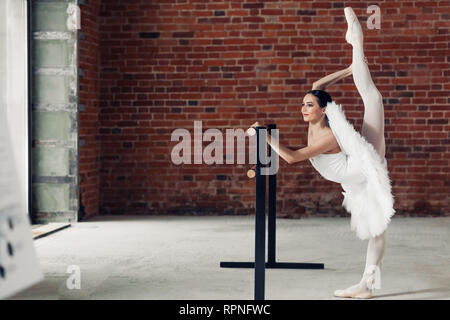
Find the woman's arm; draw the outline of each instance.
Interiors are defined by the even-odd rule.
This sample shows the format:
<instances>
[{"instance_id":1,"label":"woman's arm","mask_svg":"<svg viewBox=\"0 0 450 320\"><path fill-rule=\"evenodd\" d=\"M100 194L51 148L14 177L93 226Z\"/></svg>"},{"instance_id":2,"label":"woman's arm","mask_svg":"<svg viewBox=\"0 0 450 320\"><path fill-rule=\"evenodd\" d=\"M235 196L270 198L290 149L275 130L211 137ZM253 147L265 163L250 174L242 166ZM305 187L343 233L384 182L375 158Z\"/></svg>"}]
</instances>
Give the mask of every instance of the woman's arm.
<instances>
[{"instance_id":1,"label":"woman's arm","mask_svg":"<svg viewBox=\"0 0 450 320\"><path fill-rule=\"evenodd\" d=\"M339 146L332 132L328 133L316 141L314 145L308 146L294 151L288 147L283 146L278 142L278 146L272 141L272 137L267 132L267 141L272 148L289 164L292 164L301 161L306 160L315 156L326 152Z\"/></svg>"},{"instance_id":2,"label":"woman's arm","mask_svg":"<svg viewBox=\"0 0 450 320\"><path fill-rule=\"evenodd\" d=\"M348 68L335 72L324 77L320 79L313 83L312 91L313 90L325 90L326 88L352 74L351 64Z\"/></svg>"},{"instance_id":3,"label":"woman's arm","mask_svg":"<svg viewBox=\"0 0 450 320\"><path fill-rule=\"evenodd\" d=\"M301 148L300 146L295 147L289 146L286 147L292 151L295 151Z\"/></svg>"},{"instance_id":4,"label":"woman's arm","mask_svg":"<svg viewBox=\"0 0 450 320\"><path fill-rule=\"evenodd\" d=\"M281 145L278 140L278 146L277 146L272 142L272 138L270 134L268 132L267 135L267 143L277 152L280 157L284 159L287 163L291 164L294 158L294 153L297 151L290 149L292 148Z\"/></svg>"}]
</instances>

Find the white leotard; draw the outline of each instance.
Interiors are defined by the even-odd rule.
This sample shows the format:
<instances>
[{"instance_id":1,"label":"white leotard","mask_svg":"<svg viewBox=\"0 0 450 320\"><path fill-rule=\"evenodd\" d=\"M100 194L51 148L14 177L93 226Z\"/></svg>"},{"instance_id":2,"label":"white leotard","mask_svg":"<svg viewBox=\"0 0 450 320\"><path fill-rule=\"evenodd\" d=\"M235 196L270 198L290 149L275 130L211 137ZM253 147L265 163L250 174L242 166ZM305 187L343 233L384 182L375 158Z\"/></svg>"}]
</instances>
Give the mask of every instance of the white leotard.
<instances>
[{"instance_id":1,"label":"white leotard","mask_svg":"<svg viewBox=\"0 0 450 320\"><path fill-rule=\"evenodd\" d=\"M356 131L346 118L341 105L337 105L334 101L328 103L326 111L331 129L342 151L334 154L320 154L309 159L313 166L325 179L340 183L343 189L344 199L342 205L351 215L351 226L360 239L367 239L378 236L386 230L392 216L395 212L393 205L394 200L391 191L391 184L388 174L386 158L381 158L372 145Z\"/></svg>"},{"instance_id":2,"label":"white leotard","mask_svg":"<svg viewBox=\"0 0 450 320\"><path fill-rule=\"evenodd\" d=\"M309 159L314 168L326 179L332 181L343 184L354 184L363 183L366 179L355 157L348 155L341 151L342 152L331 154L321 154Z\"/></svg>"}]
</instances>

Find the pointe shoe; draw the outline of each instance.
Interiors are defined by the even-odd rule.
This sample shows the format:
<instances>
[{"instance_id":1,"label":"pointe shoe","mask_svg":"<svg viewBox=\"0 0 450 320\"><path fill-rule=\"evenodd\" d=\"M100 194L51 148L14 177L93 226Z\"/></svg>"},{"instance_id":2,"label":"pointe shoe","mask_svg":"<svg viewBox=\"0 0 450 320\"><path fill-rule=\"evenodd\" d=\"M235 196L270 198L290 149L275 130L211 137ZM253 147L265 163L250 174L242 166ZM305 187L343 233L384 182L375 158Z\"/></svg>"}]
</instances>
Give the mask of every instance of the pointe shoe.
<instances>
[{"instance_id":1,"label":"pointe shoe","mask_svg":"<svg viewBox=\"0 0 450 320\"><path fill-rule=\"evenodd\" d=\"M372 298L373 294L373 290L372 286L373 280L371 279L367 279L364 284L360 283L355 286L364 286L364 291L361 292L360 289L358 291L354 292L348 289L342 290L337 290L334 292L334 296L342 298L349 298L364 299L368 299Z\"/></svg>"},{"instance_id":2,"label":"pointe shoe","mask_svg":"<svg viewBox=\"0 0 450 320\"><path fill-rule=\"evenodd\" d=\"M335 291L334 292L334 296L342 298L348 298L352 297L352 294L349 292L345 290L337 290Z\"/></svg>"},{"instance_id":3,"label":"pointe shoe","mask_svg":"<svg viewBox=\"0 0 450 320\"><path fill-rule=\"evenodd\" d=\"M361 26L358 19L356 15L351 7L345 7L344 10L345 16L348 26L345 38L346 41L353 46L358 45L362 46L363 42L363 34Z\"/></svg>"},{"instance_id":4,"label":"pointe shoe","mask_svg":"<svg viewBox=\"0 0 450 320\"><path fill-rule=\"evenodd\" d=\"M346 289L342 290L338 290L334 291L334 296L342 298L353 298L354 294L355 296L354 290L358 290L361 285L362 280L361 282Z\"/></svg>"},{"instance_id":5,"label":"pointe shoe","mask_svg":"<svg viewBox=\"0 0 450 320\"><path fill-rule=\"evenodd\" d=\"M370 265L364 273L364 279L359 283L355 285L344 290L337 290L334 292L334 296L342 298L371 299L373 296L374 289L381 289L381 282L380 269L375 265Z\"/></svg>"},{"instance_id":6,"label":"pointe shoe","mask_svg":"<svg viewBox=\"0 0 450 320\"><path fill-rule=\"evenodd\" d=\"M372 276L366 280L366 291L358 293L359 294L354 294L352 298L361 299L369 299L373 297L374 285L374 280Z\"/></svg>"},{"instance_id":7,"label":"pointe shoe","mask_svg":"<svg viewBox=\"0 0 450 320\"><path fill-rule=\"evenodd\" d=\"M380 289L381 287L381 282L380 267L376 265L370 265L367 269L364 274L367 278L365 281L365 286L366 284L367 291L363 292L360 293L355 295L354 298L365 299L367 299L372 298L374 290L375 289Z\"/></svg>"}]
</instances>

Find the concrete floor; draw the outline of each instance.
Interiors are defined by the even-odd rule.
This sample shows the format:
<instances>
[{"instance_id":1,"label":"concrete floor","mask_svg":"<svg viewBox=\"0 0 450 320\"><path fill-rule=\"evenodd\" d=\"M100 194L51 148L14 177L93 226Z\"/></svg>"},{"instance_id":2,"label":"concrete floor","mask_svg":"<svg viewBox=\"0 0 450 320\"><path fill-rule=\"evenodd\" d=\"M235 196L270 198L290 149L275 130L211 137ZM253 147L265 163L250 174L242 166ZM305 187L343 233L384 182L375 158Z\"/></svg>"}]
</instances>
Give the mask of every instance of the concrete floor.
<instances>
[{"instance_id":1,"label":"concrete floor","mask_svg":"<svg viewBox=\"0 0 450 320\"><path fill-rule=\"evenodd\" d=\"M88 221L75 224L71 227L35 241L37 252L46 280L15 296L10 299L234 299L253 299L253 269L224 269L219 267L219 261L251 261L254 253L254 216L223 217L150 217L104 216ZM325 263L325 270L286 270L274 269L266 270L266 299L335 299L332 291L352 285L359 280L364 267L367 241L360 241L350 229L350 218L308 218L299 220L279 219L277 231L277 261ZM375 291L375 299L450 299L450 218L396 218L392 220L388 230L388 245L383 264L380 290ZM66 281L71 274L65 272L70 265L78 265L81 271L81 289L67 290Z\"/></svg>"}]
</instances>

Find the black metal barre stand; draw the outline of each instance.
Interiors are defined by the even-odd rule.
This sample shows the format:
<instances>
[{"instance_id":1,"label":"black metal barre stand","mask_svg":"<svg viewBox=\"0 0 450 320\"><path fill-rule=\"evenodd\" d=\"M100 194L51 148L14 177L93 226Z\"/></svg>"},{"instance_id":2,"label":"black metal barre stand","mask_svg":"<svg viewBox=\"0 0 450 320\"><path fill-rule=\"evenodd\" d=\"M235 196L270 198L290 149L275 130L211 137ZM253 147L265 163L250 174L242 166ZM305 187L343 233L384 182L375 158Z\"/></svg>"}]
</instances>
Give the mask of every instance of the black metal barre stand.
<instances>
[{"instance_id":1,"label":"black metal barre stand","mask_svg":"<svg viewBox=\"0 0 450 320\"><path fill-rule=\"evenodd\" d=\"M257 161L255 170L256 188L255 223L255 262L220 262L220 267L225 268L255 268L255 283L254 300L264 300L265 292L265 268L282 269L324 269L324 263L310 263L280 262L276 262L276 174L269 175L268 206L268 261L265 262L265 228L266 175L261 175L261 169L265 165L261 162L259 149L260 145L265 146L267 145L265 133L261 137L258 131L266 127L256 127L257 145ZM268 128L272 134L272 129L276 129L276 124L269 124ZM274 150L270 146L268 157L276 150ZM267 151L264 156L267 161ZM278 157L275 157L276 161L278 161Z\"/></svg>"}]
</instances>

